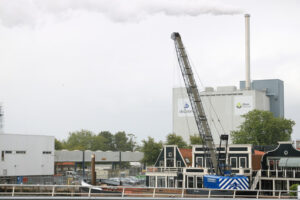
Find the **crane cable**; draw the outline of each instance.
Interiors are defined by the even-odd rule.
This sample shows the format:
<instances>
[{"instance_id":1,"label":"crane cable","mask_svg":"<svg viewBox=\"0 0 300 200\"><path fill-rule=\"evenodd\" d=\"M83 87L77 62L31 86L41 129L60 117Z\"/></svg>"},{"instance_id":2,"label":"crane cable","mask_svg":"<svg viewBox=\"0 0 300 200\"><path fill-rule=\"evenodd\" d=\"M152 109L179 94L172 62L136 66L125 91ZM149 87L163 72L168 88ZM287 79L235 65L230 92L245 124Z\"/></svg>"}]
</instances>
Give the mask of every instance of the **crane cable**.
<instances>
[{"instance_id":1,"label":"crane cable","mask_svg":"<svg viewBox=\"0 0 300 200\"><path fill-rule=\"evenodd\" d=\"M215 115L223 133L225 133L225 132L224 128L216 111L215 110L214 106L212 105L211 96L208 96L208 100L210 105L209 104L208 108L212 108L213 112ZM201 87L205 88L204 87L204 85L200 78L200 77L196 69L195 65L194 65L192 60L189 56L187 51L186 49L186 53L189 58L191 64L191 68L192 67L195 74L196 74L197 78L200 83ZM220 136L220 134L213 118L212 116L212 124L213 124L215 129L216 129L217 134ZM201 96L200 98L202 98Z\"/></svg>"},{"instance_id":2,"label":"crane cable","mask_svg":"<svg viewBox=\"0 0 300 200\"><path fill-rule=\"evenodd\" d=\"M179 84L178 83L180 91L179 97L180 95L181 99L181 102L183 105L184 101L183 103L184 99L183 101L185 95L184 94L184 90L183 92L182 88L185 88L180 85L182 84L180 80L183 80L180 78L182 78L181 74L175 72L178 72L178 69L180 69L178 65L179 65L178 62L176 53L176 49L174 49L174 52L173 50L175 56L173 62L174 67L173 68L173 88L175 84L174 82L175 78L174 79L175 75L176 74L177 74L178 78L177 80ZM184 113L184 117L186 121L187 126L189 135L191 135L191 130L190 125L187 114L188 113ZM174 126L174 122L173 120L173 124ZM174 101L173 103L175 103Z\"/></svg>"}]
</instances>

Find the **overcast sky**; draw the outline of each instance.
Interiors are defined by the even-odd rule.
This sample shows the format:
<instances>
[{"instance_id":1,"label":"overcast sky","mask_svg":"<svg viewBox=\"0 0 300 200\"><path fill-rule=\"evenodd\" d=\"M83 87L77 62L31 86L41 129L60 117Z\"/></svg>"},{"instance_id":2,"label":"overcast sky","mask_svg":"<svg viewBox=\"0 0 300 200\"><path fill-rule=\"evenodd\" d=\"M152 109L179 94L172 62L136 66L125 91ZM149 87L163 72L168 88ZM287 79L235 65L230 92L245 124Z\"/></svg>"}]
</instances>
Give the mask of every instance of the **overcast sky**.
<instances>
[{"instance_id":1,"label":"overcast sky","mask_svg":"<svg viewBox=\"0 0 300 200\"><path fill-rule=\"evenodd\" d=\"M4 131L10 133L52 135L59 139L66 139L69 132L87 128L96 133L107 130L113 132L122 131L135 134L139 141L150 135L157 140L165 140L166 135L172 132L172 87L182 85L173 44L170 38L172 32L177 31L181 33L184 44L204 86L223 86L232 85L239 86L239 81L245 79L244 58L244 13L251 13L251 79L280 79L284 81L285 93L285 117L296 122L292 138L300 140L300 11L300 1L296 0L277 1L273 0L224 0L220 1L206 0L32 0L0 0L0 100L4 109Z\"/></svg>"}]
</instances>

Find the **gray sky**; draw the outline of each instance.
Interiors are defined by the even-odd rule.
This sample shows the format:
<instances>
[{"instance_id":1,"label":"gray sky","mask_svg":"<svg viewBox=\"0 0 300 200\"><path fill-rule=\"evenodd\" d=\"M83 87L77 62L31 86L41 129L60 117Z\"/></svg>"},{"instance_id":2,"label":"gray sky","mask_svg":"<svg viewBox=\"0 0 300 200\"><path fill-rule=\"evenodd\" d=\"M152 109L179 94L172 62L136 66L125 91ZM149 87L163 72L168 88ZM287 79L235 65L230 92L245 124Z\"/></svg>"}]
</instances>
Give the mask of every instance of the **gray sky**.
<instances>
[{"instance_id":1,"label":"gray sky","mask_svg":"<svg viewBox=\"0 0 300 200\"><path fill-rule=\"evenodd\" d=\"M300 1L252 0L226 0L220 1L188 0L184 1L174 0L23 0L0 0L0 101L3 105L5 114L4 125L5 132L12 133L53 135L59 139L66 139L69 132L84 129L96 132L107 130L112 132L123 131L135 134L140 141L150 135L157 140L164 140L166 135L172 131L172 87L180 85L181 82L173 42L169 37L174 30L180 32L193 64L205 86L239 85L239 81L244 79L244 13L251 13L251 79L282 79L285 85L285 117L296 122L292 138L300 140L300 89L298 81L300 80L300 11Z\"/></svg>"}]
</instances>

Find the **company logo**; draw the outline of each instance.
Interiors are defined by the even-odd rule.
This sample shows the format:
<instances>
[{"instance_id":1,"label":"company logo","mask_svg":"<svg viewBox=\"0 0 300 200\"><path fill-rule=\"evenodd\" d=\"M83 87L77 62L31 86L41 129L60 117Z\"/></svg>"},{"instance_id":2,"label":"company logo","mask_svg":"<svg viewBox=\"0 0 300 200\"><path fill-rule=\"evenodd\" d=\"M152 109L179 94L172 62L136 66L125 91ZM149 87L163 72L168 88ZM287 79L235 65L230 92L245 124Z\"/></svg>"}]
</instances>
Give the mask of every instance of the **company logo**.
<instances>
[{"instance_id":1,"label":"company logo","mask_svg":"<svg viewBox=\"0 0 300 200\"><path fill-rule=\"evenodd\" d=\"M187 113L192 113L192 110L189 104L189 103L184 102L182 106L181 104L181 109L179 111L180 113L189 114Z\"/></svg>"},{"instance_id":2,"label":"company logo","mask_svg":"<svg viewBox=\"0 0 300 200\"><path fill-rule=\"evenodd\" d=\"M235 182L230 185L230 189L239 189L241 186L239 183Z\"/></svg>"},{"instance_id":3,"label":"company logo","mask_svg":"<svg viewBox=\"0 0 300 200\"><path fill-rule=\"evenodd\" d=\"M192 109L191 104L188 98L184 98L182 99L178 99L178 116L181 117L191 117L193 116L193 112Z\"/></svg>"},{"instance_id":4,"label":"company logo","mask_svg":"<svg viewBox=\"0 0 300 200\"><path fill-rule=\"evenodd\" d=\"M216 183L216 179L210 178L209 179L208 177L207 182L213 183Z\"/></svg>"},{"instance_id":5,"label":"company logo","mask_svg":"<svg viewBox=\"0 0 300 200\"><path fill-rule=\"evenodd\" d=\"M239 101L236 105L236 108L240 109L243 108L250 108L251 107L250 103L241 103Z\"/></svg>"}]
</instances>

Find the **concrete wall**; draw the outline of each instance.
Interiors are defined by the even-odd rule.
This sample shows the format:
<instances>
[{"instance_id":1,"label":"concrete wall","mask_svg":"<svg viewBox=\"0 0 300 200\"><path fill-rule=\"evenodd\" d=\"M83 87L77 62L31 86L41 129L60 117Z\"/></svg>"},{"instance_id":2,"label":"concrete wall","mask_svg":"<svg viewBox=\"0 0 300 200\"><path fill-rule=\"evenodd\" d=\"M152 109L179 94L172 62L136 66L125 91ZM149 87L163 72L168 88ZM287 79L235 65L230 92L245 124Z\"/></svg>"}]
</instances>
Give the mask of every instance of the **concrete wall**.
<instances>
[{"instance_id":1,"label":"concrete wall","mask_svg":"<svg viewBox=\"0 0 300 200\"><path fill-rule=\"evenodd\" d=\"M250 90L237 90L233 85L228 87L218 87L216 91L212 88L207 88L206 91L200 93L206 115L214 140L217 145L219 144L219 135L224 134L230 134L230 132L237 129L244 120L241 116L254 109L266 110L270 109L269 99L266 95L264 91ZM185 88L173 88L173 132L183 137L185 141L189 143L189 135L199 134L195 121Z\"/></svg>"},{"instance_id":2,"label":"concrete wall","mask_svg":"<svg viewBox=\"0 0 300 200\"><path fill-rule=\"evenodd\" d=\"M0 162L0 176L17 176L40 175L54 175L54 136L27 135L9 134L0 134L0 151L1 155Z\"/></svg>"}]
</instances>

